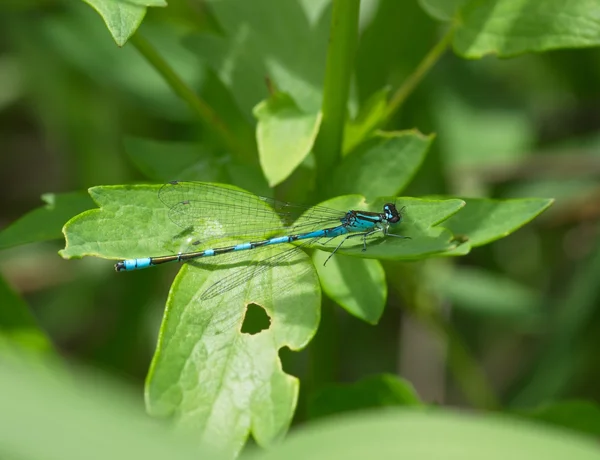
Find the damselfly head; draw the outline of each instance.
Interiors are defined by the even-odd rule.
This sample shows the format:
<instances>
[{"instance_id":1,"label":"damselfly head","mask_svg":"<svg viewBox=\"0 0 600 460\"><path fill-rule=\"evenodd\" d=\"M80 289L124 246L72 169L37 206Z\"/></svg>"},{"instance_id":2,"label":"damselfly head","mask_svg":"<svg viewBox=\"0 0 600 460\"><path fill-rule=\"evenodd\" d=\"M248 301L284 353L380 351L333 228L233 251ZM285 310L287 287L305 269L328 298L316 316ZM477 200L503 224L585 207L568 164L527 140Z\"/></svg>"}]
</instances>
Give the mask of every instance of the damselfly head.
<instances>
[{"instance_id":1,"label":"damselfly head","mask_svg":"<svg viewBox=\"0 0 600 460\"><path fill-rule=\"evenodd\" d=\"M383 207L384 212L383 213L383 214L385 218L389 223L393 224L397 223L401 221L401 216L396 207L394 203L386 203Z\"/></svg>"}]
</instances>

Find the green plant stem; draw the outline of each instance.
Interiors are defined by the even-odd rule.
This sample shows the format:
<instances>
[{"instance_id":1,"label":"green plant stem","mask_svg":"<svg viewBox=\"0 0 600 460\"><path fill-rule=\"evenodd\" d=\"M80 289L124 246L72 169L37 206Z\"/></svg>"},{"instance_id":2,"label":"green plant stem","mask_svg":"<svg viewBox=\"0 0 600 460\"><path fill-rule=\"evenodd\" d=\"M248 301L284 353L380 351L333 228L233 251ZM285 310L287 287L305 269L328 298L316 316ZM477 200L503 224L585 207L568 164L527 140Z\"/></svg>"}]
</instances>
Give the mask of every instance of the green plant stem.
<instances>
[{"instance_id":1,"label":"green plant stem","mask_svg":"<svg viewBox=\"0 0 600 460\"><path fill-rule=\"evenodd\" d=\"M360 4L360 0L334 0L333 5L330 38L327 57L322 108L322 121L319 135L315 144L315 150L320 183L323 184L335 163L341 155L341 149L347 113L347 105L354 60L358 39L358 28Z\"/></svg>"},{"instance_id":2,"label":"green plant stem","mask_svg":"<svg viewBox=\"0 0 600 460\"><path fill-rule=\"evenodd\" d=\"M203 123L211 128L222 145L234 155L242 159L249 160L255 155L251 150L245 148L235 140L235 138L214 110L189 87L150 43L138 32L129 40L147 60L163 77L175 93L187 104Z\"/></svg>"},{"instance_id":3,"label":"green plant stem","mask_svg":"<svg viewBox=\"0 0 600 460\"><path fill-rule=\"evenodd\" d=\"M382 118L383 124L387 124L390 119L431 69L437 62L449 46L452 40L454 29L450 28L442 38L426 55L414 71L395 92L387 105L385 113Z\"/></svg>"}]
</instances>

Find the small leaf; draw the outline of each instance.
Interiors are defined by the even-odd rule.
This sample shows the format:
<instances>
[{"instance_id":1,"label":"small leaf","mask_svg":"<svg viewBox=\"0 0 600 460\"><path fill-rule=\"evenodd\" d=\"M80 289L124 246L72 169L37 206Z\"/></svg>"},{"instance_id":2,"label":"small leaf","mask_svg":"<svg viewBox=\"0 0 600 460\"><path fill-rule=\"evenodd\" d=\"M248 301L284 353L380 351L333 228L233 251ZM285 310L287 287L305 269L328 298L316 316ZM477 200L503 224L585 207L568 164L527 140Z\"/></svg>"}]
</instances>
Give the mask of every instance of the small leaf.
<instances>
[{"instance_id":1,"label":"small leaf","mask_svg":"<svg viewBox=\"0 0 600 460\"><path fill-rule=\"evenodd\" d=\"M533 198L500 200L469 198L464 198L466 205L464 210L447 220L443 225L457 235L464 235L468 238L468 242L471 247L477 247L499 239L508 235L529 222L544 211L553 203L552 199Z\"/></svg>"},{"instance_id":2,"label":"small leaf","mask_svg":"<svg viewBox=\"0 0 600 460\"><path fill-rule=\"evenodd\" d=\"M249 458L265 460L328 459L387 458L394 459L494 459L529 460L533 459L556 460L572 459L583 460L599 460L597 441L561 430L519 421L506 416L489 414L477 415L446 410L425 411L406 408L397 409L388 408L384 410L377 410L323 420L299 429L290 436L285 443L266 452L257 453Z\"/></svg>"},{"instance_id":3,"label":"small leaf","mask_svg":"<svg viewBox=\"0 0 600 460\"><path fill-rule=\"evenodd\" d=\"M321 113L303 113L288 94L276 93L267 100L262 102L255 107L254 114L258 120L257 131L257 140L261 165L270 186L272 187L280 183L290 176L311 151L321 122Z\"/></svg>"},{"instance_id":4,"label":"small leaf","mask_svg":"<svg viewBox=\"0 0 600 460\"><path fill-rule=\"evenodd\" d=\"M146 11L146 7L131 2L120 0L83 0L99 13L106 25L118 46L123 46L138 28L144 18Z\"/></svg>"},{"instance_id":5,"label":"small leaf","mask_svg":"<svg viewBox=\"0 0 600 460\"><path fill-rule=\"evenodd\" d=\"M387 99L391 88L385 88L374 93L365 103L360 109L359 113L354 119L347 122L344 132L343 151L344 155L350 152L371 134L379 125L382 121L385 115L387 106Z\"/></svg>"},{"instance_id":6,"label":"small leaf","mask_svg":"<svg viewBox=\"0 0 600 460\"><path fill-rule=\"evenodd\" d=\"M322 288L327 295L351 314L371 324L377 324L383 312L387 296L387 287L384 270L380 262L376 260L363 259L335 255L329 260L326 266L322 265L331 254L319 250L313 252L313 261L318 273Z\"/></svg>"},{"instance_id":7,"label":"small leaf","mask_svg":"<svg viewBox=\"0 0 600 460\"><path fill-rule=\"evenodd\" d=\"M202 145L183 142L168 142L129 137L125 141L125 150L132 161L143 174L150 179L165 183L170 180L191 180L216 181L220 179L223 173L224 162L217 158Z\"/></svg>"},{"instance_id":8,"label":"small leaf","mask_svg":"<svg viewBox=\"0 0 600 460\"><path fill-rule=\"evenodd\" d=\"M472 0L462 8L460 15L460 24L454 35L454 47L457 53L467 58L480 58L487 54L494 54L500 57L508 57L528 52L541 52L554 49L590 47L600 45L600 5L596 2L588 0Z\"/></svg>"},{"instance_id":9,"label":"small leaf","mask_svg":"<svg viewBox=\"0 0 600 460\"><path fill-rule=\"evenodd\" d=\"M35 319L28 306L11 288L6 282L3 277L0 276L0 323L0 355L2 355L5 345L11 350L15 345L25 350L44 354L52 351L52 346L47 336L38 326Z\"/></svg>"},{"instance_id":10,"label":"small leaf","mask_svg":"<svg viewBox=\"0 0 600 460\"><path fill-rule=\"evenodd\" d=\"M516 412L518 414L545 423L570 429L597 437L600 436L600 407L594 402L579 400L573 400L571 401L563 401L546 404L533 410Z\"/></svg>"},{"instance_id":11,"label":"small leaf","mask_svg":"<svg viewBox=\"0 0 600 460\"><path fill-rule=\"evenodd\" d=\"M86 193L78 192L60 194L44 194L41 199L47 204L28 213L11 224L0 232L0 249L31 243L61 238L61 230L65 222L75 215L93 207L94 203Z\"/></svg>"},{"instance_id":12,"label":"small leaf","mask_svg":"<svg viewBox=\"0 0 600 460\"><path fill-rule=\"evenodd\" d=\"M368 377L352 384L340 384L330 385L318 391L311 399L309 405L309 418L318 418L339 413L388 406L423 406L415 390L409 382L391 374L381 374Z\"/></svg>"},{"instance_id":13,"label":"small leaf","mask_svg":"<svg viewBox=\"0 0 600 460\"><path fill-rule=\"evenodd\" d=\"M344 158L335 171L329 188L332 195L339 195L359 193L368 198L374 198L380 196L393 196L400 192L409 182L420 166L433 139L433 135L425 136L414 130L410 131L377 134L366 141Z\"/></svg>"}]
</instances>

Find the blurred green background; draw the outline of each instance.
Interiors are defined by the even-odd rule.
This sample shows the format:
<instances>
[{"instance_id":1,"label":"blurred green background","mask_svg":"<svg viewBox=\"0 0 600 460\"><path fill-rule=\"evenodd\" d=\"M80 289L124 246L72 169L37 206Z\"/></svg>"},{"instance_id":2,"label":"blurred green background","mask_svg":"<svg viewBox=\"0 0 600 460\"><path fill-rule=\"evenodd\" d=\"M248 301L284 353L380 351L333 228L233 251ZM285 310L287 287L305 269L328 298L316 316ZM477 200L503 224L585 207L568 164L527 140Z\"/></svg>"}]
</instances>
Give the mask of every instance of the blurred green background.
<instances>
[{"instance_id":1,"label":"blurred green background","mask_svg":"<svg viewBox=\"0 0 600 460\"><path fill-rule=\"evenodd\" d=\"M329 314L336 323L333 380L350 383L372 373L399 374L411 382L423 400L448 405L470 405L468 385L455 377L477 362L496 398L504 405L521 409L560 399L599 399L600 283L600 240L597 229L600 212L600 50L594 48L521 55L507 60L491 57L470 61L447 52L401 107L388 126L389 130L414 128L438 135L421 169L404 196L440 194L494 198L551 197L557 201L546 213L511 235L460 258L430 261L419 269L390 269L387 273L391 287L387 309L378 326L366 325L339 308ZM98 15L83 2L43 0L13 1L0 3L0 230L41 205L41 194L81 191L95 185L164 181L170 172L138 167L140 152L151 152L155 144L141 141L198 143L201 156L196 179L229 181L258 193L269 192L263 177L240 173L245 165L219 152L211 135L131 44L118 48ZM109 261L95 259L63 260L56 253L65 245L61 239L4 247L0 238L0 272L4 281L0 296L20 295L53 345L66 359L103 369L142 391L169 286L177 267L146 271L138 276L116 276ZM216 108L242 142L252 139L255 122L249 109L268 96L267 85L261 95L241 76L233 96L209 65L194 36L228 31L205 2L171 1L167 8L150 8L140 30L188 84ZM361 9L360 37L350 104L354 111L383 87L397 88L441 36L444 26L428 16L415 1L363 0ZM443 307L447 321L444 327L424 321L403 308L402 284L416 282ZM329 7L327 1L315 1L305 22L310 25L314 60L325 60ZM283 350L284 369L303 380L309 370L308 352L293 353ZM248 27L261 27L261 12L274 6L262 1L247 9ZM304 199L300 176L294 176L279 188L296 200ZM94 205L77 194L71 216Z\"/></svg>"}]
</instances>

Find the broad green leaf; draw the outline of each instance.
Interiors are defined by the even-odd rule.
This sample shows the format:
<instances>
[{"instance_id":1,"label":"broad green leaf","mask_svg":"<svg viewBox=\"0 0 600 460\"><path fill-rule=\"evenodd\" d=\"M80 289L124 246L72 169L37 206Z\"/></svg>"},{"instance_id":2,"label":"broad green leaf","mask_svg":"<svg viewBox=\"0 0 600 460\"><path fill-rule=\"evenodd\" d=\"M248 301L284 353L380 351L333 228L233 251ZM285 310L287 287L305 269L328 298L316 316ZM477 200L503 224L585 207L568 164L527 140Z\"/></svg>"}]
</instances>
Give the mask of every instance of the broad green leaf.
<instances>
[{"instance_id":1,"label":"broad green leaf","mask_svg":"<svg viewBox=\"0 0 600 460\"><path fill-rule=\"evenodd\" d=\"M598 404L590 401L576 400L549 403L530 411L521 411L517 413L535 420L557 426L567 428L596 437L600 436L600 408Z\"/></svg>"},{"instance_id":2,"label":"broad green leaf","mask_svg":"<svg viewBox=\"0 0 600 460\"><path fill-rule=\"evenodd\" d=\"M73 216L93 207L94 203L87 194L80 192L61 194L43 194L42 199L47 205L29 212L11 224L0 232L0 250L6 248L24 244L61 238L61 229L65 222Z\"/></svg>"},{"instance_id":3,"label":"broad green leaf","mask_svg":"<svg viewBox=\"0 0 600 460\"><path fill-rule=\"evenodd\" d=\"M277 351L284 346L294 350L304 347L315 332L319 317L320 292L317 277L308 257L301 251L290 252L294 256L272 265L249 281L245 279L208 300L203 297L206 289L241 273L252 274L254 261L266 259L293 247L286 245L276 245L243 252L229 254L184 266L172 286L156 352L147 384L147 402L149 411L154 415L173 417L180 430L187 432L234 453L239 452L251 429L254 438L260 445L269 445L284 434L292 418L298 391L298 383L296 379L282 372ZM96 255L104 257L138 257L185 250L191 236L170 221L167 210L157 197L158 186L114 186L91 188L90 192L100 207L72 219L64 228L68 246L60 253L65 257ZM271 319L270 328L254 335L240 333L246 307L250 302L262 306ZM200 228L194 238L203 238L203 232ZM211 410L219 406L219 414L216 418ZM266 215L269 211L266 207L259 215ZM227 247L229 241L220 243Z\"/></svg>"},{"instance_id":4,"label":"broad green leaf","mask_svg":"<svg viewBox=\"0 0 600 460\"><path fill-rule=\"evenodd\" d=\"M283 345L295 350L303 348L315 333L319 320L320 293L315 272L310 267L308 257L300 251L295 259L253 278L250 283L208 300L202 300L202 293L208 286L240 271L240 263L254 260L256 251L247 251L243 258L225 268L214 265L215 271L204 271L188 264L181 269L171 289L156 351L146 385L146 399L149 412L156 416L174 418L179 429L196 435L202 442L237 454L251 432L258 445L267 446L281 439L291 422L297 401L299 381L282 371L278 351ZM240 332L249 303L262 306L270 317L270 327L253 335ZM276 246L260 250L271 255L283 249Z\"/></svg>"},{"instance_id":5,"label":"broad green leaf","mask_svg":"<svg viewBox=\"0 0 600 460\"><path fill-rule=\"evenodd\" d=\"M89 189L89 193L100 208L87 211L70 220L63 228L67 246L59 253L65 258L89 256L96 256L114 259L144 257L165 254L175 254L182 251L197 250L198 246L190 246L191 241L204 240L201 227L191 232L174 224L168 216L168 210L157 197L159 185L134 185L130 186L102 186ZM368 203L359 194L327 200L323 205L340 211L341 216L350 209L382 212L384 202L395 201L398 209L404 208L402 222L390 228L390 232L411 237L406 239L374 235L368 239L368 251L362 252L362 238L351 239L339 250L338 254L349 254L365 258L402 260L419 258L449 250L457 245L452 242L453 237L447 230L437 225L459 211L465 205L461 199L442 200L407 198L381 198ZM330 252L339 244L334 241L317 247ZM301 217L298 223L302 223L305 217ZM269 224L272 230L272 219Z\"/></svg>"},{"instance_id":6,"label":"broad green leaf","mask_svg":"<svg viewBox=\"0 0 600 460\"><path fill-rule=\"evenodd\" d=\"M265 453L257 452L249 458L265 460L284 458L288 460L311 458L315 460L336 458L351 459L376 458L445 459L530 460L534 458L550 460L562 460L569 458L580 460L596 460L600 458L600 451L595 440L561 430L519 421L506 416L488 414L478 415L442 410L427 412L407 408L378 410L357 415L327 419L298 430L288 438L284 444Z\"/></svg>"},{"instance_id":7,"label":"broad green leaf","mask_svg":"<svg viewBox=\"0 0 600 460\"><path fill-rule=\"evenodd\" d=\"M140 408L139 396L96 373L85 373L70 366L68 374L56 365L44 362L44 366L25 367L26 360L22 359L19 363L10 365L0 360L0 426L0 457L5 458L35 460L59 459L64 460L100 460L104 459L121 460L141 459L150 460L191 460L201 458L219 459L223 457L187 439L177 438L167 429L147 417Z\"/></svg>"},{"instance_id":8,"label":"broad green leaf","mask_svg":"<svg viewBox=\"0 0 600 460\"><path fill-rule=\"evenodd\" d=\"M52 351L52 346L47 336L39 327L27 304L16 294L0 275L0 356L2 356L5 344L10 348L14 346L37 353L45 353Z\"/></svg>"},{"instance_id":9,"label":"broad green leaf","mask_svg":"<svg viewBox=\"0 0 600 460\"><path fill-rule=\"evenodd\" d=\"M466 206L461 212L444 222L444 226L450 230L456 235L463 235L468 237L468 242L471 247L477 247L499 239L508 235L529 222L545 210L553 203L553 199L532 198L501 200L470 198L464 198Z\"/></svg>"},{"instance_id":10,"label":"broad green leaf","mask_svg":"<svg viewBox=\"0 0 600 460\"><path fill-rule=\"evenodd\" d=\"M593 0L472 0L460 10L460 23L456 30L454 38L454 48L457 53L467 58L480 58L488 54L494 54L500 57L507 57L529 52L541 52L555 49L600 46L600 4Z\"/></svg>"},{"instance_id":11,"label":"broad green leaf","mask_svg":"<svg viewBox=\"0 0 600 460\"><path fill-rule=\"evenodd\" d=\"M369 198L396 195L407 185L420 166L433 139L433 135L425 136L416 131L408 131L377 134L363 143L350 154L344 157L341 163L335 170L329 188L331 195L339 195L359 193Z\"/></svg>"},{"instance_id":12,"label":"broad green leaf","mask_svg":"<svg viewBox=\"0 0 600 460\"><path fill-rule=\"evenodd\" d=\"M292 1L275 3L271 0L254 0L250 2L243 0L209 0L207 4L224 32L221 36L206 33L190 36L187 43L191 49L204 59L229 89L243 113L250 119L253 107L263 99L267 93L266 76L270 79L277 90L289 94L305 113L317 113L321 105L321 94L330 24L330 15L325 3Z\"/></svg>"},{"instance_id":13,"label":"broad green leaf","mask_svg":"<svg viewBox=\"0 0 600 460\"><path fill-rule=\"evenodd\" d=\"M390 228L390 233L407 236L411 239L393 237L389 236L385 237L379 233L367 238L367 250L363 252L363 243L362 238L358 237L353 238L344 243L336 253L356 256L363 258L374 258L386 260L414 260L437 254L455 248L452 234L444 228L436 226L456 213L464 206L464 201L456 199L446 200L431 200L412 198L379 198L371 202L365 201L364 197L353 195L331 199L321 204L327 207L343 210L360 210L381 212L385 203L391 201L395 202L398 209L404 208L402 222ZM316 248L331 252L338 246L340 240L335 240L326 244L319 244Z\"/></svg>"},{"instance_id":14,"label":"broad green leaf","mask_svg":"<svg viewBox=\"0 0 600 460\"><path fill-rule=\"evenodd\" d=\"M116 259L175 253L181 250L174 239L175 235L181 233L181 228L176 226L168 217L168 210L157 197L160 186L145 186L117 186L95 187L89 189L90 196L101 208L89 210L75 217L65 224L63 231L66 241L66 247L59 253L65 258L88 256L96 256Z\"/></svg>"},{"instance_id":15,"label":"broad green leaf","mask_svg":"<svg viewBox=\"0 0 600 460\"><path fill-rule=\"evenodd\" d=\"M377 324L383 312L387 296L387 287L384 270L380 262L376 260L363 259L335 255L328 261L326 266L323 265L331 254L318 250L313 253L313 262L317 270L323 291L332 299L351 314L371 324Z\"/></svg>"},{"instance_id":16,"label":"broad green leaf","mask_svg":"<svg viewBox=\"0 0 600 460\"><path fill-rule=\"evenodd\" d=\"M309 418L316 418L353 411L388 406L421 406L422 404L414 388L409 382L391 374L381 374L368 377L351 384L338 384L330 385L318 391L311 399L309 403Z\"/></svg>"},{"instance_id":17,"label":"broad green leaf","mask_svg":"<svg viewBox=\"0 0 600 460\"><path fill-rule=\"evenodd\" d=\"M146 7L131 2L120 0L83 0L99 13L106 25L118 46L123 46L138 28L144 18L146 11Z\"/></svg>"},{"instance_id":18,"label":"broad green leaf","mask_svg":"<svg viewBox=\"0 0 600 460\"><path fill-rule=\"evenodd\" d=\"M125 151L136 166L144 175L150 179L162 182L173 180L191 180L214 181L221 179L223 174L224 162L216 157L204 147L199 144L180 142L168 142L129 137L125 141Z\"/></svg>"},{"instance_id":19,"label":"broad green leaf","mask_svg":"<svg viewBox=\"0 0 600 460\"><path fill-rule=\"evenodd\" d=\"M262 102L255 107L254 114L258 121L256 134L260 161L262 168L271 188L287 179L302 162L311 151L320 126L321 118L321 113L306 113L301 110L290 96L284 93L275 93L269 99Z\"/></svg>"},{"instance_id":20,"label":"broad green leaf","mask_svg":"<svg viewBox=\"0 0 600 460\"><path fill-rule=\"evenodd\" d=\"M386 87L372 95L364 104L355 118L347 122L344 130L343 151L344 155L349 153L372 133L381 123L386 112L387 102L390 88Z\"/></svg>"},{"instance_id":21,"label":"broad green leaf","mask_svg":"<svg viewBox=\"0 0 600 460\"><path fill-rule=\"evenodd\" d=\"M447 21L451 20L460 8L470 0L419 0L420 6L430 15L438 20Z\"/></svg>"}]
</instances>

